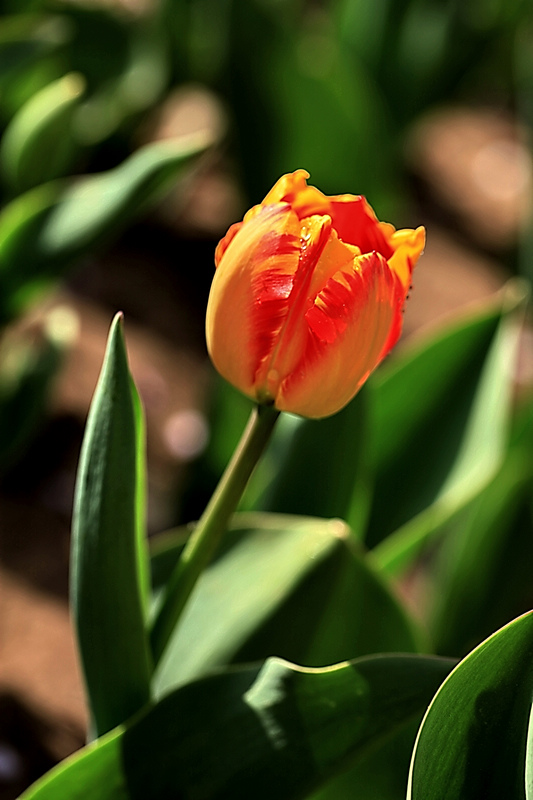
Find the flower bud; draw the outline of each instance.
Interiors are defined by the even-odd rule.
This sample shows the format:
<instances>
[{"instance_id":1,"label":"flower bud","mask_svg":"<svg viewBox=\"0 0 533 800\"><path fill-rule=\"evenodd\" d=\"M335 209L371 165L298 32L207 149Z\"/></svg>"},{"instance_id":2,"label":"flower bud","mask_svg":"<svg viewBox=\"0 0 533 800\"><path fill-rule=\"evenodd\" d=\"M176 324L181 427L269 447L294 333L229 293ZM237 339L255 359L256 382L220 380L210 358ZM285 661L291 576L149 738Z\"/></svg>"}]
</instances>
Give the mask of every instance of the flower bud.
<instances>
[{"instance_id":1,"label":"flower bud","mask_svg":"<svg viewBox=\"0 0 533 800\"><path fill-rule=\"evenodd\" d=\"M379 221L363 196L343 195L329 197L306 183L309 173L299 170L281 177L262 202L248 211L242 221L232 226L217 247L215 256L216 270L211 289L206 316L207 345L212 361L223 377L257 402L273 404L277 409L312 418L328 417L346 405L397 341L402 329L402 311L411 283L411 273L425 245L425 228L396 230L392 225Z\"/></svg>"}]
</instances>

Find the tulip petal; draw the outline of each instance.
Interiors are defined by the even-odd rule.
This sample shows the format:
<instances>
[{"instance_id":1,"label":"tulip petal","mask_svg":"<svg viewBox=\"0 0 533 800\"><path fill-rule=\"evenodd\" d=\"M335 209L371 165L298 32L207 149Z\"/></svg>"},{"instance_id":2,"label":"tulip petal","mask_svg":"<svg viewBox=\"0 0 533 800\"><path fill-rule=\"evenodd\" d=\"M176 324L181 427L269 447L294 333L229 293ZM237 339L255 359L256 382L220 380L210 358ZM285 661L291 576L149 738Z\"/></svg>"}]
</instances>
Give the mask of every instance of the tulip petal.
<instances>
[{"instance_id":1,"label":"tulip petal","mask_svg":"<svg viewBox=\"0 0 533 800\"><path fill-rule=\"evenodd\" d=\"M264 205L279 202L288 202L301 219L318 214L331 216L334 228L343 242L357 246L360 252L371 252L375 250L388 259L394 252L383 229L394 231L394 227L379 222L373 210L364 197L347 194L328 197L315 187L307 185L306 181L310 174L301 169L281 177L263 200Z\"/></svg>"},{"instance_id":2,"label":"tulip petal","mask_svg":"<svg viewBox=\"0 0 533 800\"><path fill-rule=\"evenodd\" d=\"M394 231L390 237L390 242L393 248L393 254L389 260L389 265L396 273L402 282L404 286L409 287L411 280L412 272L417 261L424 249L425 243L425 230L422 226L415 230L409 229Z\"/></svg>"},{"instance_id":3,"label":"tulip petal","mask_svg":"<svg viewBox=\"0 0 533 800\"><path fill-rule=\"evenodd\" d=\"M264 207L237 230L227 245L214 277L206 313L206 334L208 349L215 366L225 378L251 397L255 397L257 385L255 381L258 365L268 357L287 312L288 299L293 286L294 276L298 267L300 246L300 222L287 204L276 204Z\"/></svg>"},{"instance_id":4,"label":"tulip petal","mask_svg":"<svg viewBox=\"0 0 533 800\"><path fill-rule=\"evenodd\" d=\"M261 395L273 399L277 394L282 377L288 373L299 356L303 345L301 319L307 310L312 294L311 287L314 281L317 268L331 234L331 217L316 215L305 220L300 229L298 261L298 266L292 278L292 285L290 291L277 306L277 325L272 325L272 312L268 308L267 315L257 314L255 329L256 355L258 366L255 376L255 382ZM257 273L258 285L262 286L264 280L269 287L272 279L269 274ZM254 296L262 296L255 288Z\"/></svg>"},{"instance_id":5,"label":"tulip petal","mask_svg":"<svg viewBox=\"0 0 533 800\"><path fill-rule=\"evenodd\" d=\"M226 234L219 242L215 250L215 255L214 259L216 268L218 268L220 262L231 242L242 227L245 221L241 221L231 225Z\"/></svg>"},{"instance_id":6,"label":"tulip petal","mask_svg":"<svg viewBox=\"0 0 533 800\"><path fill-rule=\"evenodd\" d=\"M384 232L383 228L393 227L379 222L372 208L363 196L341 195L331 198L331 213L334 227L342 241L348 244L357 245L362 253L379 252L387 261L394 252Z\"/></svg>"},{"instance_id":7,"label":"tulip petal","mask_svg":"<svg viewBox=\"0 0 533 800\"><path fill-rule=\"evenodd\" d=\"M269 360L268 367L263 375L263 381L270 372L268 383L271 396L276 396L281 379L294 371L306 346L308 333L307 326L301 324L303 317L312 306L319 292L335 274L343 270L351 271L356 257L360 255L358 248L342 243L331 227L331 217L315 215L302 221L301 239L302 245L298 268L294 281L294 285L288 301L287 321L280 332L276 346Z\"/></svg>"},{"instance_id":8,"label":"tulip petal","mask_svg":"<svg viewBox=\"0 0 533 800\"><path fill-rule=\"evenodd\" d=\"M330 200L319 190L306 184L306 179L310 177L307 171L300 169L292 173L286 174L281 177L263 200L263 205L279 202L288 202L300 219L318 214L319 215L330 214Z\"/></svg>"},{"instance_id":9,"label":"tulip petal","mask_svg":"<svg viewBox=\"0 0 533 800\"><path fill-rule=\"evenodd\" d=\"M281 384L275 402L277 408L310 417L323 417L335 413L351 399L398 338L401 328L405 291L400 281L380 254L372 253L359 256L351 270L342 270L329 279L302 321L306 340L299 362Z\"/></svg>"}]
</instances>

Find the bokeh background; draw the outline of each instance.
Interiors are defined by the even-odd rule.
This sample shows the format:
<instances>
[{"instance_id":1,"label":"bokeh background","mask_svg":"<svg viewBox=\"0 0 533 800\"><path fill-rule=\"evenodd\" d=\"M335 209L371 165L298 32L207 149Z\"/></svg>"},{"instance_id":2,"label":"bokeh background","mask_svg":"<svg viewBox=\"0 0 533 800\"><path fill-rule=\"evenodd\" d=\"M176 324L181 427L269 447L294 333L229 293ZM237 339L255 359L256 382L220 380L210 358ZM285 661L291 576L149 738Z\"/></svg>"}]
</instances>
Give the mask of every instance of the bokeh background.
<instances>
[{"instance_id":1,"label":"bokeh background","mask_svg":"<svg viewBox=\"0 0 533 800\"><path fill-rule=\"evenodd\" d=\"M323 192L365 194L379 216L399 226L427 225L428 241L405 316L404 347L471 304L482 304L516 274L529 278L533 270L531 126L533 122L533 24L530 0L67 0L2 0L0 7L0 677L0 799L14 798L34 778L83 743L86 715L68 614L68 541L74 478L84 422L99 370L110 320L116 310L124 310L131 367L143 399L148 421L149 529L154 533L198 516L221 463L205 459L220 387L206 356L202 323L217 241L251 204L258 203L281 174L303 166ZM528 392L533 382L533 337L525 328L515 391ZM240 419L225 434L229 442L238 435Z\"/></svg>"}]
</instances>

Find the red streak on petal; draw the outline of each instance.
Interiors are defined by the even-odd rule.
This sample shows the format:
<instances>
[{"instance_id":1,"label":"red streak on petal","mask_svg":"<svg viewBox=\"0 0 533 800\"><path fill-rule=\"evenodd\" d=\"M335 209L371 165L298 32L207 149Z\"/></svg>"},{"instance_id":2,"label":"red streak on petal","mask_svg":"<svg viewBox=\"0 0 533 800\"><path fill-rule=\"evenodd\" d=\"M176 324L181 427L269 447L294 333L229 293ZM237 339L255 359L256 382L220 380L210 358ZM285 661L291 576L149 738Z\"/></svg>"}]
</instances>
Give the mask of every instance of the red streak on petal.
<instances>
[{"instance_id":1,"label":"red streak on petal","mask_svg":"<svg viewBox=\"0 0 533 800\"><path fill-rule=\"evenodd\" d=\"M256 374L265 360L270 356L287 315L288 305L288 299L292 288L293 276L280 272L273 268L266 272L262 272L254 279L252 289L254 297L254 302L252 315L253 333L253 346L254 356L251 362L256 365L254 372Z\"/></svg>"},{"instance_id":2,"label":"red streak on petal","mask_svg":"<svg viewBox=\"0 0 533 800\"><path fill-rule=\"evenodd\" d=\"M299 253L299 239L291 234L277 234L273 232L262 239L257 255L258 268L254 272L251 285L252 305L250 318L253 330L251 334L252 356L251 362L254 366L253 383L264 362L269 359L287 316L289 307L289 299L294 283L294 272L287 271L287 257L293 256L295 263Z\"/></svg>"},{"instance_id":3,"label":"red streak on petal","mask_svg":"<svg viewBox=\"0 0 533 800\"><path fill-rule=\"evenodd\" d=\"M402 310L405 299L405 292L399 279L390 269L384 259L374 252L357 259L360 268L349 271L343 271L330 278L305 315L308 328L305 344L298 362L283 383L283 390L287 395L298 382L307 380L316 362L329 360L328 350L346 335L356 335L352 362L346 362L344 371L347 383L353 385L354 392L394 345L400 335L402 324ZM383 319L390 319L390 328L384 337Z\"/></svg>"},{"instance_id":4,"label":"red streak on petal","mask_svg":"<svg viewBox=\"0 0 533 800\"><path fill-rule=\"evenodd\" d=\"M313 334L322 342L331 343L335 341L339 334L343 333L347 326L346 320L335 319L328 315L324 309L316 305L305 313L305 318Z\"/></svg>"},{"instance_id":5,"label":"red streak on petal","mask_svg":"<svg viewBox=\"0 0 533 800\"><path fill-rule=\"evenodd\" d=\"M299 248L299 241L297 237L289 233L281 233L273 231L262 237L253 260L257 263L262 260L296 254Z\"/></svg>"},{"instance_id":6,"label":"red streak on petal","mask_svg":"<svg viewBox=\"0 0 533 800\"><path fill-rule=\"evenodd\" d=\"M375 251L380 254L387 260L391 257L394 251L387 241L376 217L373 211L363 196L347 196L344 200L335 200L331 201L333 225L342 241L359 247L362 253L369 253Z\"/></svg>"},{"instance_id":7,"label":"red streak on petal","mask_svg":"<svg viewBox=\"0 0 533 800\"><path fill-rule=\"evenodd\" d=\"M350 321L354 322L355 314L366 298L366 292L364 288L361 272L355 270L351 272L338 274L329 279L324 288L318 295L313 306L305 315L311 333L320 343L331 344L341 335L345 332Z\"/></svg>"},{"instance_id":8,"label":"red streak on petal","mask_svg":"<svg viewBox=\"0 0 533 800\"><path fill-rule=\"evenodd\" d=\"M298 265L294 274L283 273L285 280L273 269L258 275L254 293L259 302L254 309L255 351L257 367L254 377L255 385L267 385L267 375L277 374L282 377L298 357L294 349L298 347L297 331L301 328L302 317L313 301L308 293L314 270L328 240L331 229L331 221L329 217L314 217L302 229L302 234L298 244ZM280 247L288 246L288 241L284 244L280 242ZM272 391L276 391L276 387L271 387ZM282 251L278 248L277 255Z\"/></svg>"}]
</instances>

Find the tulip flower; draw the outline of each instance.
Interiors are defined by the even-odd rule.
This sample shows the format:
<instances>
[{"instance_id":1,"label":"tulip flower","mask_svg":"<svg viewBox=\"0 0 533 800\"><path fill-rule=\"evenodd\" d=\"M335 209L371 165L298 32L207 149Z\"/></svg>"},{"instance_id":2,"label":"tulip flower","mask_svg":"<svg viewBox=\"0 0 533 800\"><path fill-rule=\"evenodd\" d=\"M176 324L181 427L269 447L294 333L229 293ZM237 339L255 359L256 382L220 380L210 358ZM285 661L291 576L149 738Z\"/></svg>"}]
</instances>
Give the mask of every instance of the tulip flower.
<instances>
[{"instance_id":1,"label":"tulip flower","mask_svg":"<svg viewBox=\"0 0 533 800\"><path fill-rule=\"evenodd\" d=\"M223 377L259 403L273 404L276 409L314 418L330 416L348 403L397 341L401 332L403 308L411 285L411 273L425 245L425 228L397 230L390 224L379 221L364 197L347 194L329 197L306 183L309 173L301 170L282 176L260 204L247 211L242 222L233 225L217 247L215 257L216 269L208 303L206 325L207 344L212 361Z\"/></svg>"}]
</instances>

